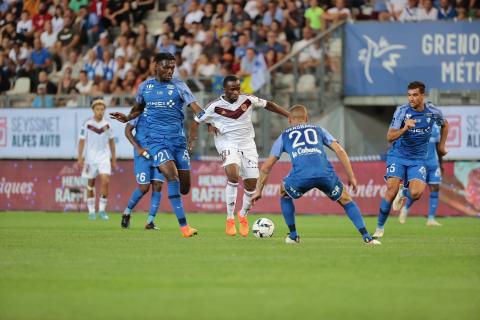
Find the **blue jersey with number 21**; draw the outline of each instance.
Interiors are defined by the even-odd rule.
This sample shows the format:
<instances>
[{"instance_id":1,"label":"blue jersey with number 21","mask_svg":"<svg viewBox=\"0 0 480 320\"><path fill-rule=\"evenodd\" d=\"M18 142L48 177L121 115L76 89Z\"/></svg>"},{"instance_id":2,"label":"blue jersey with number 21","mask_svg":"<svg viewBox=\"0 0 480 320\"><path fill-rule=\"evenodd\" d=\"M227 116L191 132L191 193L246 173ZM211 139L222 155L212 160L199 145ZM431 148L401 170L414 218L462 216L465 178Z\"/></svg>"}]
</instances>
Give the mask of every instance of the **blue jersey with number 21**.
<instances>
[{"instance_id":1,"label":"blue jersey with number 21","mask_svg":"<svg viewBox=\"0 0 480 320\"><path fill-rule=\"evenodd\" d=\"M292 164L292 168L289 175L298 178L305 178L328 177L335 171L327 158L324 148L324 146L330 147L332 143L336 140L328 131L318 126L306 124L302 124L290 127L283 132L275 142L271 150L270 155L280 158L280 155L284 152L288 153L291 159Z\"/></svg>"}]
</instances>

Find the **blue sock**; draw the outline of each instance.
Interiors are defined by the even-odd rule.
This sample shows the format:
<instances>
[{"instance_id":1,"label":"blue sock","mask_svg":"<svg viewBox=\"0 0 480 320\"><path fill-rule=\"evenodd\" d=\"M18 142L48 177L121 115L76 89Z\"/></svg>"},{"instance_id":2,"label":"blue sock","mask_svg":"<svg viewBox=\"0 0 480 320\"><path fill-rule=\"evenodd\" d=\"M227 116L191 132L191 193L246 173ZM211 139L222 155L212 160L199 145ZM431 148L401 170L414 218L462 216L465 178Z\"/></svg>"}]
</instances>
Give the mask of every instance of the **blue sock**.
<instances>
[{"instance_id":1,"label":"blue sock","mask_svg":"<svg viewBox=\"0 0 480 320\"><path fill-rule=\"evenodd\" d=\"M405 206L408 211L413 204L415 200L412 199L410 192L408 189L405 189L404 194L407 199L405 205Z\"/></svg>"},{"instance_id":2,"label":"blue sock","mask_svg":"<svg viewBox=\"0 0 480 320\"><path fill-rule=\"evenodd\" d=\"M295 207L292 198L286 196L280 198L280 203L283 216L286 223L288 227L290 232L289 236L293 241L297 236L297 235L295 223Z\"/></svg>"},{"instance_id":3,"label":"blue sock","mask_svg":"<svg viewBox=\"0 0 480 320\"><path fill-rule=\"evenodd\" d=\"M389 215L392 203L384 199L386 198L382 198L382 199L379 212L378 220L377 224L378 228L383 229L385 223L388 218L388 214Z\"/></svg>"},{"instance_id":4,"label":"blue sock","mask_svg":"<svg viewBox=\"0 0 480 320\"><path fill-rule=\"evenodd\" d=\"M351 201L344 206L344 209L347 215L353 223L362 236L363 239L372 239L366 228L364 221L359 208L357 204L353 201Z\"/></svg>"},{"instance_id":5,"label":"blue sock","mask_svg":"<svg viewBox=\"0 0 480 320\"><path fill-rule=\"evenodd\" d=\"M434 219L436 214L436 210L438 206L439 198L439 192L437 191L432 191L430 194L430 204L429 208L428 219Z\"/></svg>"},{"instance_id":6,"label":"blue sock","mask_svg":"<svg viewBox=\"0 0 480 320\"><path fill-rule=\"evenodd\" d=\"M144 193L138 188L136 188L133 192L128 202L127 208L126 208L125 212L126 214L130 214L132 209L133 209L144 195Z\"/></svg>"},{"instance_id":7,"label":"blue sock","mask_svg":"<svg viewBox=\"0 0 480 320\"><path fill-rule=\"evenodd\" d=\"M183 205L180 194L180 182L177 180L172 180L167 182L168 186L168 196L173 210L178 220L180 226L182 227L187 225L187 222L185 216Z\"/></svg>"},{"instance_id":8,"label":"blue sock","mask_svg":"<svg viewBox=\"0 0 480 320\"><path fill-rule=\"evenodd\" d=\"M153 191L152 193L150 205L150 209L149 214L147 218L147 223L153 223L153 222L158 210L161 198L161 192L157 192Z\"/></svg>"}]
</instances>

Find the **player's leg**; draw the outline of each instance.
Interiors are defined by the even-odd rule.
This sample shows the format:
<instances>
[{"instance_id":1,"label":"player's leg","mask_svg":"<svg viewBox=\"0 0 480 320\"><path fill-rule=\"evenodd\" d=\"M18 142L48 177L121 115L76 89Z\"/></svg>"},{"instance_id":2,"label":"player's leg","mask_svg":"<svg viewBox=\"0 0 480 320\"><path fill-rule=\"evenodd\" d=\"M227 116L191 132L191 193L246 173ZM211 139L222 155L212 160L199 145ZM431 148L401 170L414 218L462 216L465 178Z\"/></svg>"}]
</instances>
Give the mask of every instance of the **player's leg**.
<instances>
[{"instance_id":1,"label":"player's leg","mask_svg":"<svg viewBox=\"0 0 480 320\"><path fill-rule=\"evenodd\" d=\"M182 146L175 148L175 152L174 157L175 162L178 172L180 184L180 192L183 196L189 193L191 186L191 166L189 154L185 144L185 146Z\"/></svg>"},{"instance_id":2,"label":"player's leg","mask_svg":"<svg viewBox=\"0 0 480 320\"><path fill-rule=\"evenodd\" d=\"M88 179L87 184L87 200L88 216L90 220L95 220L96 218L96 213L95 206L96 202L95 195L95 178L93 179Z\"/></svg>"},{"instance_id":3,"label":"player's leg","mask_svg":"<svg viewBox=\"0 0 480 320\"><path fill-rule=\"evenodd\" d=\"M289 233L285 240L286 244L291 244L300 243L301 241L296 229L295 216L295 208L293 200L300 198L303 194L295 185L294 179L287 175L281 185L280 192L280 204L283 216L289 230Z\"/></svg>"},{"instance_id":4,"label":"player's leg","mask_svg":"<svg viewBox=\"0 0 480 320\"><path fill-rule=\"evenodd\" d=\"M182 170L177 168L178 170L180 185L180 192L182 195L186 195L189 193L191 186L191 173L190 169L186 170Z\"/></svg>"},{"instance_id":5,"label":"player's leg","mask_svg":"<svg viewBox=\"0 0 480 320\"><path fill-rule=\"evenodd\" d=\"M245 237L248 236L249 230L249 225L247 217L248 213L252 207L252 203L251 199L255 191L258 177L259 177L258 162L258 154L255 147L250 149L241 150L239 154L241 161L240 171L240 175L243 179L244 188L244 192L242 204L242 207L238 214L239 222L239 230L241 235Z\"/></svg>"},{"instance_id":6,"label":"player's leg","mask_svg":"<svg viewBox=\"0 0 480 320\"><path fill-rule=\"evenodd\" d=\"M121 226L123 228L128 228L130 224L130 220L132 211L133 209L147 192L149 191L149 188L150 184L144 184L137 184L137 188L133 191L126 207L122 215Z\"/></svg>"},{"instance_id":7,"label":"player's leg","mask_svg":"<svg viewBox=\"0 0 480 320\"><path fill-rule=\"evenodd\" d=\"M109 182L110 175L104 174L100 174L99 176L101 184L100 198L99 201L99 214L102 220L108 220L109 218L107 214L106 213L106 208L108 200Z\"/></svg>"},{"instance_id":8,"label":"player's leg","mask_svg":"<svg viewBox=\"0 0 480 320\"><path fill-rule=\"evenodd\" d=\"M154 220L158 211L160 204L162 194L161 192L164 179L163 175L162 175L154 168L152 168L152 192L150 206L149 214L147 218L147 222L144 229L151 230L158 230L154 223Z\"/></svg>"},{"instance_id":9,"label":"player's leg","mask_svg":"<svg viewBox=\"0 0 480 320\"><path fill-rule=\"evenodd\" d=\"M405 180L406 171L406 167L402 164L398 162L398 159L392 157L392 158L387 157L387 168L385 177L387 186L387 190L385 196L381 201L377 223L377 227L373 237L378 238L383 237L384 231L384 226L389 216L393 201L398 191L400 185L400 181Z\"/></svg>"},{"instance_id":10,"label":"player's leg","mask_svg":"<svg viewBox=\"0 0 480 320\"><path fill-rule=\"evenodd\" d=\"M224 168L227 178L227 184L225 188L225 197L227 209L227 213L226 226L225 231L227 235L232 236L236 236L235 218L234 214L235 210L238 189L239 179L239 165L231 158L233 157L224 158Z\"/></svg>"},{"instance_id":11,"label":"player's leg","mask_svg":"<svg viewBox=\"0 0 480 320\"><path fill-rule=\"evenodd\" d=\"M129 200L127 206L124 210L121 223L122 228L128 228L130 223L131 213L133 209L147 192L149 191L151 180L151 173L152 169L151 165L151 161L143 156L134 156L134 173L137 184L137 188L133 191Z\"/></svg>"},{"instance_id":12,"label":"player's leg","mask_svg":"<svg viewBox=\"0 0 480 320\"><path fill-rule=\"evenodd\" d=\"M441 224L435 220L436 212L436 211L438 207L439 199L439 195L440 185L438 184L429 184L430 191L429 206L428 218L427 222L427 226L441 226Z\"/></svg>"}]
</instances>

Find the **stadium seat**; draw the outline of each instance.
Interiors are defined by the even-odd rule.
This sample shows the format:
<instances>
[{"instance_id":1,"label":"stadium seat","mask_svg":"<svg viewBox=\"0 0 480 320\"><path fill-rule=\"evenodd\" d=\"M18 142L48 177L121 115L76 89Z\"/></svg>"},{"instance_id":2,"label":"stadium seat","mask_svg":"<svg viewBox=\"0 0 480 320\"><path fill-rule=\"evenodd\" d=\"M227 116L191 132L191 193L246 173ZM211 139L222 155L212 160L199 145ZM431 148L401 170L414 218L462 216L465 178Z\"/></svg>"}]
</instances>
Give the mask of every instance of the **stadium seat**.
<instances>
[{"instance_id":1,"label":"stadium seat","mask_svg":"<svg viewBox=\"0 0 480 320\"><path fill-rule=\"evenodd\" d=\"M30 78L26 77L21 77L16 80L15 83L14 87L10 90L5 93L8 95L28 94L30 91Z\"/></svg>"}]
</instances>

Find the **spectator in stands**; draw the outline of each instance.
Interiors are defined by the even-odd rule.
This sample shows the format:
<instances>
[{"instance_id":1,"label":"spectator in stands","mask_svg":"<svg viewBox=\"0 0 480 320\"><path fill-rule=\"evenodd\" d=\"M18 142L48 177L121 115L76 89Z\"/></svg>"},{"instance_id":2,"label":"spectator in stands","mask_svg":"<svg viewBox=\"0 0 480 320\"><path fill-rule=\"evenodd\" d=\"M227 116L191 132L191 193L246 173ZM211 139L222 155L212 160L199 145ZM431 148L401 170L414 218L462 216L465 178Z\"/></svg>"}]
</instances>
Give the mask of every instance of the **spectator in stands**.
<instances>
[{"instance_id":1,"label":"spectator in stands","mask_svg":"<svg viewBox=\"0 0 480 320\"><path fill-rule=\"evenodd\" d=\"M262 24L265 26L270 26L274 20L280 22L278 23L282 23L284 18L283 15L282 11L278 5L276 1L269 1L267 5L267 12L263 15Z\"/></svg>"},{"instance_id":2,"label":"spectator in stands","mask_svg":"<svg viewBox=\"0 0 480 320\"><path fill-rule=\"evenodd\" d=\"M43 71L40 71L38 74L38 78L35 89L36 88L40 85L44 85L46 89L46 94L52 95L57 93L57 86L51 81L49 79L47 72ZM34 90L37 91L36 89Z\"/></svg>"},{"instance_id":3,"label":"spectator in stands","mask_svg":"<svg viewBox=\"0 0 480 320\"><path fill-rule=\"evenodd\" d=\"M57 94L64 95L68 94L71 90L71 89L75 87L75 81L72 77L72 70L70 67L66 67L62 77L58 84L57 89Z\"/></svg>"},{"instance_id":4,"label":"spectator in stands","mask_svg":"<svg viewBox=\"0 0 480 320\"><path fill-rule=\"evenodd\" d=\"M235 2L233 5L231 20L230 20L234 25L243 23L244 20L250 19L250 17L244 10L241 3L239 2Z\"/></svg>"},{"instance_id":5,"label":"spectator in stands","mask_svg":"<svg viewBox=\"0 0 480 320\"><path fill-rule=\"evenodd\" d=\"M172 41L173 39L173 45L175 45L177 49L178 48L179 52L181 52L181 47L182 49L185 44L185 36L188 32L186 28L184 27L183 22L183 18L180 16L178 16L174 18L174 23L173 36ZM157 41L157 49L158 47L159 41L158 43Z\"/></svg>"},{"instance_id":6,"label":"spectator in stands","mask_svg":"<svg viewBox=\"0 0 480 320\"><path fill-rule=\"evenodd\" d=\"M273 21L268 31L273 31L276 35L276 39L285 49L285 53L288 53L290 48L290 44L287 40L287 37L280 23L276 21ZM268 32L267 32L265 41L269 40L268 39Z\"/></svg>"},{"instance_id":7,"label":"spectator in stands","mask_svg":"<svg viewBox=\"0 0 480 320\"><path fill-rule=\"evenodd\" d=\"M112 81L114 77L115 60L112 58L112 54L109 50L105 50L103 53L103 58L102 60L97 67L95 71L95 75L105 80Z\"/></svg>"},{"instance_id":8,"label":"spectator in stands","mask_svg":"<svg viewBox=\"0 0 480 320\"><path fill-rule=\"evenodd\" d=\"M218 68L217 68L220 63L219 55L214 55L213 59L209 59L206 55L202 54L197 61L195 69L195 74L194 72L195 77L207 78L211 78L212 77L219 72Z\"/></svg>"},{"instance_id":9,"label":"spectator in stands","mask_svg":"<svg viewBox=\"0 0 480 320\"><path fill-rule=\"evenodd\" d=\"M138 23L138 22L143 20L145 16L148 11L153 9L155 5L154 0L135 0L131 2L131 12L133 20L134 23Z\"/></svg>"},{"instance_id":10,"label":"spectator in stands","mask_svg":"<svg viewBox=\"0 0 480 320\"><path fill-rule=\"evenodd\" d=\"M418 20L423 21L429 20L430 21L434 21L438 19L438 9L434 7L433 6L433 1L431 0L423 0L423 8L419 8Z\"/></svg>"},{"instance_id":11,"label":"spectator in stands","mask_svg":"<svg viewBox=\"0 0 480 320\"><path fill-rule=\"evenodd\" d=\"M324 15L324 20L329 21L335 23L345 20L351 19L352 18L350 9L346 7L345 6L345 1L343 0L335 0L335 6L331 8L330 7Z\"/></svg>"},{"instance_id":12,"label":"spectator in stands","mask_svg":"<svg viewBox=\"0 0 480 320\"><path fill-rule=\"evenodd\" d=\"M181 17L182 17L179 7L175 4L172 4L170 7L170 13L164 21L164 23L168 23L171 29L172 31L175 27L174 18L178 16Z\"/></svg>"},{"instance_id":13,"label":"spectator in stands","mask_svg":"<svg viewBox=\"0 0 480 320\"><path fill-rule=\"evenodd\" d=\"M54 103L53 98L50 94L47 95L46 85L44 84L39 84L37 87L36 91L36 95L31 104L32 108L52 108L54 107Z\"/></svg>"},{"instance_id":14,"label":"spectator in stands","mask_svg":"<svg viewBox=\"0 0 480 320\"><path fill-rule=\"evenodd\" d=\"M275 50L271 48L264 54L266 64L269 69L279 61Z\"/></svg>"},{"instance_id":15,"label":"spectator in stands","mask_svg":"<svg viewBox=\"0 0 480 320\"><path fill-rule=\"evenodd\" d=\"M89 1L87 0L70 0L69 3L68 7L76 14L78 14L81 8L81 7L86 6L84 7L88 6Z\"/></svg>"},{"instance_id":16,"label":"spectator in stands","mask_svg":"<svg viewBox=\"0 0 480 320\"><path fill-rule=\"evenodd\" d=\"M41 42L43 47L50 50L52 48L53 48L57 40L57 35L58 34L53 31L52 21L50 20L46 20L45 23L44 27L45 31L43 31L40 37Z\"/></svg>"},{"instance_id":17,"label":"spectator in stands","mask_svg":"<svg viewBox=\"0 0 480 320\"><path fill-rule=\"evenodd\" d=\"M88 77L87 71L83 70L81 72L80 70L79 80L75 87L80 94L84 95L88 95L91 93L93 84L93 80L90 80Z\"/></svg>"},{"instance_id":18,"label":"spectator in stands","mask_svg":"<svg viewBox=\"0 0 480 320\"><path fill-rule=\"evenodd\" d=\"M246 4L245 3L244 11L249 15L250 19L255 20L259 14L260 12L259 6L260 7L264 7L263 0L248 0Z\"/></svg>"},{"instance_id":19,"label":"spectator in stands","mask_svg":"<svg viewBox=\"0 0 480 320\"><path fill-rule=\"evenodd\" d=\"M245 56L241 59L240 70L237 74L238 76L243 77L250 76L254 73L255 69L255 67L259 65L259 60L264 58L260 56L262 55L257 55L255 48L251 47L247 48Z\"/></svg>"},{"instance_id":20,"label":"spectator in stands","mask_svg":"<svg viewBox=\"0 0 480 320\"><path fill-rule=\"evenodd\" d=\"M34 48L32 52L30 57L33 69L36 71L40 70L44 70L48 72L52 71L51 70L51 65L52 63L51 56L50 52L46 49L42 47L42 44L40 38L35 38L34 41Z\"/></svg>"},{"instance_id":21,"label":"spectator in stands","mask_svg":"<svg viewBox=\"0 0 480 320\"><path fill-rule=\"evenodd\" d=\"M106 19L104 20L105 26L105 30L112 26L119 26L122 21L129 21L129 2L121 0L108 0L104 16Z\"/></svg>"},{"instance_id":22,"label":"spectator in stands","mask_svg":"<svg viewBox=\"0 0 480 320\"><path fill-rule=\"evenodd\" d=\"M230 61L232 60L235 54L235 48L233 45L231 38L228 36L223 36L220 40L220 53L222 57L222 59L227 59ZM226 57L227 54L230 57L228 58Z\"/></svg>"},{"instance_id":23,"label":"spectator in stands","mask_svg":"<svg viewBox=\"0 0 480 320\"><path fill-rule=\"evenodd\" d=\"M239 38L237 44L235 45L235 49L234 54L236 59L240 59L239 60L245 56L246 51L247 47L252 46L254 45L251 43L249 43L247 35L243 33L239 35Z\"/></svg>"},{"instance_id":24,"label":"spectator in stands","mask_svg":"<svg viewBox=\"0 0 480 320\"><path fill-rule=\"evenodd\" d=\"M200 56L202 50L201 45L195 42L193 34L189 33L188 33L185 38L186 44L182 50L181 56L182 56L183 61L187 61L192 67Z\"/></svg>"},{"instance_id":25,"label":"spectator in stands","mask_svg":"<svg viewBox=\"0 0 480 320\"><path fill-rule=\"evenodd\" d=\"M286 7L283 11L284 19L283 28L285 31L287 39L290 43L300 39L301 35L301 29L304 24L304 18L299 9L298 9L294 0L287 0Z\"/></svg>"},{"instance_id":26,"label":"spectator in stands","mask_svg":"<svg viewBox=\"0 0 480 320\"><path fill-rule=\"evenodd\" d=\"M78 50L72 49L68 55L68 59L69 60L64 63L60 72L64 73L68 67L71 71L71 74L72 78L76 80L80 78L79 77L80 73L84 66L82 62L79 58L79 54Z\"/></svg>"},{"instance_id":27,"label":"spectator in stands","mask_svg":"<svg viewBox=\"0 0 480 320\"><path fill-rule=\"evenodd\" d=\"M48 4L45 2L41 2L39 6L39 10L32 18L33 29L36 31L40 31L41 33L44 29L44 26L45 22L50 20L53 18L52 17L48 11Z\"/></svg>"},{"instance_id":28,"label":"spectator in stands","mask_svg":"<svg viewBox=\"0 0 480 320\"><path fill-rule=\"evenodd\" d=\"M28 65L29 51L20 39L16 39L13 43L12 48L9 53L8 57L13 63L16 67L15 72L18 77L26 76L30 69Z\"/></svg>"},{"instance_id":29,"label":"spectator in stands","mask_svg":"<svg viewBox=\"0 0 480 320\"><path fill-rule=\"evenodd\" d=\"M419 19L420 11L417 5L418 1L419 0L408 0L408 3L404 8L398 19L398 20L403 22L408 21L418 21Z\"/></svg>"},{"instance_id":30,"label":"spectator in stands","mask_svg":"<svg viewBox=\"0 0 480 320\"><path fill-rule=\"evenodd\" d=\"M204 12L201 22L202 25L205 30L209 29L213 21L214 13L213 5L211 2L207 2L205 5L203 10Z\"/></svg>"},{"instance_id":31,"label":"spectator in stands","mask_svg":"<svg viewBox=\"0 0 480 320\"><path fill-rule=\"evenodd\" d=\"M90 48L94 46L98 42L99 38L100 28L99 24L100 22L99 18L96 13L88 11L88 6L82 5L79 10L76 25L77 25L76 29L80 31L80 40L82 45L85 45Z\"/></svg>"},{"instance_id":32,"label":"spectator in stands","mask_svg":"<svg viewBox=\"0 0 480 320\"><path fill-rule=\"evenodd\" d=\"M191 32L194 36L194 38L195 42L199 43L203 43L205 41L205 37L206 33L204 29L202 24L197 22L194 22L192 25Z\"/></svg>"},{"instance_id":33,"label":"spectator in stands","mask_svg":"<svg viewBox=\"0 0 480 320\"><path fill-rule=\"evenodd\" d=\"M146 47L153 48L155 44L154 38L149 32L147 27L145 23L142 22L138 24L137 33L137 39L140 38L144 39ZM173 30L173 27L170 29Z\"/></svg>"},{"instance_id":34,"label":"spectator in stands","mask_svg":"<svg viewBox=\"0 0 480 320\"><path fill-rule=\"evenodd\" d=\"M16 28L16 32L23 35L26 39L30 39L33 35L33 24L31 18L30 20L30 15L28 11L24 10L21 15L21 19L17 24Z\"/></svg>"},{"instance_id":35,"label":"spectator in stands","mask_svg":"<svg viewBox=\"0 0 480 320\"><path fill-rule=\"evenodd\" d=\"M272 49L276 52L281 54L285 54L287 52L286 51L285 47L280 44L277 40L277 36L275 32L270 30L267 34L267 41L263 46L260 51L265 54L267 52L271 49Z\"/></svg>"},{"instance_id":36,"label":"spectator in stands","mask_svg":"<svg viewBox=\"0 0 480 320\"><path fill-rule=\"evenodd\" d=\"M58 4L55 8L55 13L53 17L52 18L52 22L53 32L57 34L62 30L64 26L64 22L63 15L64 15L63 8L59 5Z\"/></svg>"},{"instance_id":37,"label":"spectator in stands","mask_svg":"<svg viewBox=\"0 0 480 320\"><path fill-rule=\"evenodd\" d=\"M103 60L103 54L106 50L107 51L113 52L116 48L110 43L109 36L107 31L105 31L100 34L100 39L98 43L95 47L97 58L97 59L102 60Z\"/></svg>"},{"instance_id":38,"label":"spectator in stands","mask_svg":"<svg viewBox=\"0 0 480 320\"><path fill-rule=\"evenodd\" d=\"M96 78L96 71L99 67L101 62L101 60L97 59L97 51L94 49L90 49L87 54L87 60L84 65L83 68L87 73L88 79L91 80L95 80Z\"/></svg>"},{"instance_id":39,"label":"spectator in stands","mask_svg":"<svg viewBox=\"0 0 480 320\"><path fill-rule=\"evenodd\" d=\"M117 58L116 56L116 62L114 66L114 73L115 77L121 80L124 80L126 76L128 71L132 70L132 64L126 60L125 56L121 55L120 54Z\"/></svg>"},{"instance_id":40,"label":"spectator in stands","mask_svg":"<svg viewBox=\"0 0 480 320\"><path fill-rule=\"evenodd\" d=\"M144 38L139 37L136 41L135 46L137 53L138 56L141 57L150 57L154 55L154 50L150 47L148 47L146 46Z\"/></svg>"},{"instance_id":41,"label":"spectator in stands","mask_svg":"<svg viewBox=\"0 0 480 320\"><path fill-rule=\"evenodd\" d=\"M403 10L407 5L407 0L386 0L386 3L388 12L383 12L378 18L382 21L394 21L398 20Z\"/></svg>"},{"instance_id":42,"label":"spectator in stands","mask_svg":"<svg viewBox=\"0 0 480 320\"><path fill-rule=\"evenodd\" d=\"M190 4L188 9L188 13L185 17L185 24L189 25L195 22L201 23L203 15L203 10L202 12L201 8L196 0L192 0Z\"/></svg>"},{"instance_id":43,"label":"spectator in stands","mask_svg":"<svg viewBox=\"0 0 480 320\"><path fill-rule=\"evenodd\" d=\"M10 65L9 66L7 55L1 52L0 57L0 93L2 93L9 90L10 88L10 79L13 75Z\"/></svg>"},{"instance_id":44,"label":"spectator in stands","mask_svg":"<svg viewBox=\"0 0 480 320\"><path fill-rule=\"evenodd\" d=\"M448 20L453 19L457 17L457 13L456 9L452 6L449 0L440 0L438 14L438 19L441 20Z\"/></svg>"},{"instance_id":45,"label":"spectator in stands","mask_svg":"<svg viewBox=\"0 0 480 320\"><path fill-rule=\"evenodd\" d=\"M120 56L124 56L126 60L131 61L135 54L135 49L133 46L129 45L128 41L126 37L122 35L120 35L117 40L117 48L115 49L114 56L116 58Z\"/></svg>"},{"instance_id":46,"label":"spectator in stands","mask_svg":"<svg viewBox=\"0 0 480 320\"><path fill-rule=\"evenodd\" d=\"M306 47L310 40L314 38L314 34L312 29L307 26L303 28L303 39L300 40L294 43L292 47L292 53L296 53L301 50L301 51L298 55L299 67L302 72L311 67L315 63L315 59L312 55L308 48ZM302 50L304 47L306 49Z\"/></svg>"},{"instance_id":47,"label":"spectator in stands","mask_svg":"<svg viewBox=\"0 0 480 320\"><path fill-rule=\"evenodd\" d=\"M66 15L64 19L64 28L58 33L57 37L58 41L60 41L64 50L72 49L76 49L78 46L80 42L80 36L78 30L73 29L73 22L72 18L68 15Z\"/></svg>"},{"instance_id":48,"label":"spectator in stands","mask_svg":"<svg viewBox=\"0 0 480 320\"><path fill-rule=\"evenodd\" d=\"M147 79L150 75L149 66L149 59L145 56L141 56L138 60L135 68L138 75L137 78L141 78L142 80L140 81L143 81Z\"/></svg>"},{"instance_id":49,"label":"spectator in stands","mask_svg":"<svg viewBox=\"0 0 480 320\"><path fill-rule=\"evenodd\" d=\"M220 47L217 41L215 41L215 36L213 31L210 30L206 32L205 36L205 40L203 44L202 53L203 54L205 54L208 58L212 58L215 54L219 54L220 52Z\"/></svg>"},{"instance_id":50,"label":"spectator in stands","mask_svg":"<svg viewBox=\"0 0 480 320\"><path fill-rule=\"evenodd\" d=\"M323 18L324 10L318 5L318 1L316 0L310 0L310 6L305 12L304 16L306 20L306 23L312 30L317 31L321 30L324 26L323 22Z\"/></svg>"},{"instance_id":51,"label":"spectator in stands","mask_svg":"<svg viewBox=\"0 0 480 320\"><path fill-rule=\"evenodd\" d=\"M225 3L219 2L216 4L215 13L212 18L212 20L215 22L219 16L222 20L222 22L226 22L229 21L230 17L230 16L226 11Z\"/></svg>"},{"instance_id":52,"label":"spectator in stands","mask_svg":"<svg viewBox=\"0 0 480 320\"><path fill-rule=\"evenodd\" d=\"M158 52L170 52L168 53L175 54L176 52L176 47L172 42L170 35L167 34L162 37L162 39L160 45L157 44L157 48Z\"/></svg>"},{"instance_id":53,"label":"spectator in stands","mask_svg":"<svg viewBox=\"0 0 480 320\"><path fill-rule=\"evenodd\" d=\"M77 89L72 87L68 93L69 97L68 99L63 105L68 108L75 108L79 106L79 99L78 95L79 93ZM85 103L84 106L88 105L89 104Z\"/></svg>"}]
</instances>

